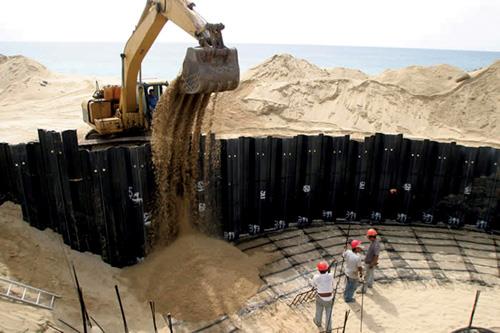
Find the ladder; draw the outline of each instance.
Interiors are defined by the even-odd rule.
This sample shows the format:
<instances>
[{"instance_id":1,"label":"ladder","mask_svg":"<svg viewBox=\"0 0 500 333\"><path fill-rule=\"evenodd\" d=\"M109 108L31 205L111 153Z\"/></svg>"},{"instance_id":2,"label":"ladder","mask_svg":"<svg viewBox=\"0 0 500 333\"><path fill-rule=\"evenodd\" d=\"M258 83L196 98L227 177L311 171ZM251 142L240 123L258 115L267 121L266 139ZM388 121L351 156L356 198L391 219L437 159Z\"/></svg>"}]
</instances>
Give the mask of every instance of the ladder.
<instances>
[{"instance_id":1,"label":"ladder","mask_svg":"<svg viewBox=\"0 0 500 333\"><path fill-rule=\"evenodd\" d=\"M0 296L5 297L12 300L17 301L47 309L53 310L56 298L60 298L61 296L36 288L2 277L0 277Z\"/></svg>"},{"instance_id":2,"label":"ladder","mask_svg":"<svg viewBox=\"0 0 500 333\"><path fill-rule=\"evenodd\" d=\"M289 305L291 307L300 305L306 303L310 302L316 298L317 293L315 288L313 288L309 290L298 294L295 297Z\"/></svg>"}]
</instances>

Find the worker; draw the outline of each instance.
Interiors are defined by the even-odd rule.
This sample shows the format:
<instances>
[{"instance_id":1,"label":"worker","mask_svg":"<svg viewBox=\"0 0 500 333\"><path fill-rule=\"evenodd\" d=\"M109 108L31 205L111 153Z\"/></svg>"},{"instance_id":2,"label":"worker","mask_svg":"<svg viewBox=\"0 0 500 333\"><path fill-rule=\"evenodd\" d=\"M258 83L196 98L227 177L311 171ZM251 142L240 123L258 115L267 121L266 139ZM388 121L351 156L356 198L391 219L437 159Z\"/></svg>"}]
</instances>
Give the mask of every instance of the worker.
<instances>
[{"instance_id":1,"label":"worker","mask_svg":"<svg viewBox=\"0 0 500 333\"><path fill-rule=\"evenodd\" d=\"M148 91L147 97L147 101L148 107L150 112L153 112L157 104L158 100L158 99L154 92L154 88L150 88Z\"/></svg>"},{"instance_id":2,"label":"worker","mask_svg":"<svg viewBox=\"0 0 500 333\"><path fill-rule=\"evenodd\" d=\"M329 264L325 261L320 261L317 265L317 267L319 274L315 274L313 278L313 285L316 289L317 294L316 297L316 311L315 318L312 320L319 329L321 327L323 312L324 310L326 314L325 322L326 320L326 332L331 332L332 321L331 317L332 315L333 301L333 282L334 278L332 273L329 272Z\"/></svg>"},{"instance_id":3,"label":"worker","mask_svg":"<svg viewBox=\"0 0 500 333\"><path fill-rule=\"evenodd\" d=\"M363 277L362 259L360 253L363 249L360 240L352 240L350 245L352 249L348 249L344 252L345 272L347 281L344 293L344 299L346 303L354 302L353 296L359 284L359 282Z\"/></svg>"},{"instance_id":4,"label":"worker","mask_svg":"<svg viewBox=\"0 0 500 333\"><path fill-rule=\"evenodd\" d=\"M367 238L370 242L370 245L366 253L364 261L365 275L365 282L360 292L365 293L367 288L373 288L374 278L374 270L378 263L379 256L380 250L380 245L377 239L377 231L374 229L369 229L366 234Z\"/></svg>"}]
</instances>

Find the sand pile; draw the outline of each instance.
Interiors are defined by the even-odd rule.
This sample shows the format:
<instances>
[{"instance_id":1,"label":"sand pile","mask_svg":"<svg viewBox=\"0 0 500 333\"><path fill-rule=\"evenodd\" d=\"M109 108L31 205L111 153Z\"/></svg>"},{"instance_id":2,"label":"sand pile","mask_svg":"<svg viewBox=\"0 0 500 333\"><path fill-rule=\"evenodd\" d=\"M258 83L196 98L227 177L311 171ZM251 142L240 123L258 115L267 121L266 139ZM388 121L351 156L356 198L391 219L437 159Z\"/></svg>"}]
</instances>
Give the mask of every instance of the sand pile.
<instances>
[{"instance_id":1,"label":"sand pile","mask_svg":"<svg viewBox=\"0 0 500 333\"><path fill-rule=\"evenodd\" d=\"M446 65L427 67L414 66L397 70L389 70L373 78L358 70L342 68L323 69L289 55L277 55L243 74L240 87L236 91L220 94L213 130L219 135L229 136L250 135L275 135L316 134L320 132L332 135L350 134L357 139L377 132L402 133L411 138L427 138L444 141L454 141L470 145L489 145L500 147L499 129L500 81L500 61L478 71L466 73L457 68ZM95 79L61 75L52 73L34 61L20 56L0 58L0 141L15 143L37 138L35 130L39 127L59 130L77 127L80 138L90 129L83 123L80 108L81 101L90 97L94 90ZM100 83L117 83L119 79L103 78ZM456 83L457 78L469 74L471 78Z\"/></svg>"},{"instance_id":2,"label":"sand pile","mask_svg":"<svg viewBox=\"0 0 500 333\"><path fill-rule=\"evenodd\" d=\"M104 263L100 257L96 255L74 251L62 242L61 236L50 230L41 231L31 227L23 221L20 207L10 203L5 203L0 208L0 276L6 276L21 282L56 293L63 297L56 301L55 311L44 310L22 304L14 304L8 300L0 299L0 331L9 332L45 332L41 328L48 320L67 331L65 327L58 322L58 317L81 329L81 320L78 300L70 270L69 261L75 264L89 313L109 332L117 332L123 329L120 319L120 311L114 290L114 285L119 284L127 317L132 330L136 332L150 327L150 313L147 304L138 301L118 279L121 270Z\"/></svg>"},{"instance_id":3,"label":"sand pile","mask_svg":"<svg viewBox=\"0 0 500 333\"><path fill-rule=\"evenodd\" d=\"M87 77L62 75L50 71L38 62L22 56L13 56L9 57L1 56L0 64L0 142L18 143L37 139L37 128L44 128L57 130L78 129L81 138L87 133L89 128L83 121L81 109L81 104L84 99L90 98L95 88L95 79ZM104 79L100 82L113 82L118 80Z\"/></svg>"},{"instance_id":4,"label":"sand pile","mask_svg":"<svg viewBox=\"0 0 500 333\"><path fill-rule=\"evenodd\" d=\"M20 89L27 88L36 85L43 86L47 80L52 77L51 73L41 64L21 56L16 56L8 57L0 55L0 73L2 73L2 79L0 82L0 97L4 98L8 98Z\"/></svg>"},{"instance_id":5,"label":"sand pile","mask_svg":"<svg viewBox=\"0 0 500 333\"><path fill-rule=\"evenodd\" d=\"M337 68L327 68L326 70L328 73L329 78L343 79L360 80L366 80L370 77L368 75L359 70L347 68L339 67L335 67Z\"/></svg>"},{"instance_id":6,"label":"sand pile","mask_svg":"<svg viewBox=\"0 0 500 333\"><path fill-rule=\"evenodd\" d=\"M466 73L459 68L448 65L438 65L436 66L425 67L419 66L412 66L398 70L387 70L377 76L373 77L373 80L385 83L389 83L403 88L416 95L429 95L438 94L455 88L457 85L456 79Z\"/></svg>"},{"instance_id":7,"label":"sand pile","mask_svg":"<svg viewBox=\"0 0 500 333\"><path fill-rule=\"evenodd\" d=\"M197 233L182 235L170 246L156 251L149 256L144 263L125 269L123 274L139 299L143 301L154 300L158 311L162 313L171 312L175 318L190 321L210 320L226 314L230 314L239 310L249 298L256 294L262 282L259 276L259 268L267 259L261 255L248 256L232 245L224 241L210 238Z\"/></svg>"},{"instance_id":8,"label":"sand pile","mask_svg":"<svg viewBox=\"0 0 500 333\"><path fill-rule=\"evenodd\" d=\"M124 270L123 276L136 295L143 301L154 300L157 304L156 308L162 313L171 312L175 318L194 321L213 319L218 316L238 310L252 296L256 293L262 282L259 277L259 266L263 263L260 257L250 257L231 245L223 241L209 238L199 232L197 215L193 208L197 207L194 188L198 173L199 139L202 124L211 94L186 95L180 92L180 80L174 80L161 98L155 110L153 125L152 148L156 179L158 186L156 215L153 220L155 250L143 263ZM163 247L173 242L169 247Z\"/></svg>"},{"instance_id":9,"label":"sand pile","mask_svg":"<svg viewBox=\"0 0 500 333\"><path fill-rule=\"evenodd\" d=\"M355 137L362 137L376 132L393 133L402 133L411 138L427 138L445 141L455 140L462 143L500 146L500 61L473 75L471 79L456 83L456 76L463 74L459 69L444 65L429 68L413 67L396 71L388 71L377 77L369 78L358 71L337 69L325 70L288 55L276 56L252 69L244 76L238 89L221 95L217 105L214 131L225 136L254 135L293 135L298 133L315 134L321 132L333 135L351 134Z\"/></svg>"},{"instance_id":10,"label":"sand pile","mask_svg":"<svg viewBox=\"0 0 500 333\"><path fill-rule=\"evenodd\" d=\"M304 60L295 58L290 55L276 55L265 61L259 65L247 71L242 77L242 82L251 81L277 81L290 80L311 79L315 79L329 76L329 71L320 68Z\"/></svg>"}]
</instances>

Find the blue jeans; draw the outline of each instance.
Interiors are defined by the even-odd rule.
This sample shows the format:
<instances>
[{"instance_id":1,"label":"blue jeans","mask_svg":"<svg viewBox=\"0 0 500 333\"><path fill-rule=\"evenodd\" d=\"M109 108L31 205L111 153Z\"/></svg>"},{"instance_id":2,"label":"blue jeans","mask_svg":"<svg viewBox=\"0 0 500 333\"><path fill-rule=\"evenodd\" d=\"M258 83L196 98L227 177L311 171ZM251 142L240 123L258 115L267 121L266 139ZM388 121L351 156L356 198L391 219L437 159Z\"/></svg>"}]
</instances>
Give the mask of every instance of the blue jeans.
<instances>
[{"instance_id":1,"label":"blue jeans","mask_svg":"<svg viewBox=\"0 0 500 333\"><path fill-rule=\"evenodd\" d=\"M326 301L322 299L317 294L316 299L316 312L314 320L314 323L319 327L320 327L322 323L322 319L323 311L325 311L326 315L325 321L326 323L326 332L331 332L332 328L332 323L333 319L331 318L332 314L332 301Z\"/></svg>"},{"instance_id":2,"label":"blue jeans","mask_svg":"<svg viewBox=\"0 0 500 333\"><path fill-rule=\"evenodd\" d=\"M374 279L374 274L375 266L370 268L370 265L365 263L365 283L362 290L365 293L367 288L371 288L373 287Z\"/></svg>"},{"instance_id":3,"label":"blue jeans","mask_svg":"<svg viewBox=\"0 0 500 333\"><path fill-rule=\"evenodd\" d=\"M354 301L353 296L357 288L359 283L357 279L349 278L351 277L346 276L347 281L344 293L344 298L345 302L352 302Z\"/></svg>"}]
</instances>

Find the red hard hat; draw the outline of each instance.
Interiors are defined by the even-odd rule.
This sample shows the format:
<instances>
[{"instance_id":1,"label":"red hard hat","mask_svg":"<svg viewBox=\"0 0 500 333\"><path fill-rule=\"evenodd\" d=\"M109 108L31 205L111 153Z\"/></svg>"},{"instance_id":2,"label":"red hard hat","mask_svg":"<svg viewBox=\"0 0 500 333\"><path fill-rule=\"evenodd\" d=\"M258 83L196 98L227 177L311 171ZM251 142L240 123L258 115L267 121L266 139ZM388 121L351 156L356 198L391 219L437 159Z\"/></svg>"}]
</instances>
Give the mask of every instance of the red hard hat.
<instances>
[{"instance_id":1,"label":"red hard hat","mask_svg":"<svg viewBox=\"0 0 500 333\"><path fill-rule=\"evenodd\" d=\"M352 240L351 243L351 248L353 249L358 248L362 248L361 245L362 242L359 240Z\"/></svg>"},{"instance_id":2,"label":"red hard hat","mask_svg":"<svg viewBox=\"0 0 500 333\"><path fill-rule=\"evenodd\" d=\"M369 229L367 232L367 236L377 236L378 233L377 232L375 229Z\"/></svg>"},{"instance_id":3,"label":"red hard hat","mask_svg":"<svg viewBox=\"0 0 500 333\"><path fill-rule=\"evenodd\" d=\"M329 266L327 262L325 261L320 261L317 265L317 267L318 271L323 272L323 271L327 271Z\"/></svg>"}]
</instances>

